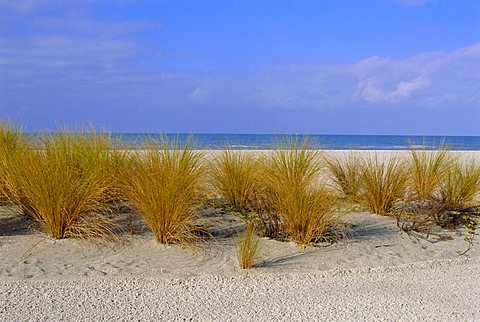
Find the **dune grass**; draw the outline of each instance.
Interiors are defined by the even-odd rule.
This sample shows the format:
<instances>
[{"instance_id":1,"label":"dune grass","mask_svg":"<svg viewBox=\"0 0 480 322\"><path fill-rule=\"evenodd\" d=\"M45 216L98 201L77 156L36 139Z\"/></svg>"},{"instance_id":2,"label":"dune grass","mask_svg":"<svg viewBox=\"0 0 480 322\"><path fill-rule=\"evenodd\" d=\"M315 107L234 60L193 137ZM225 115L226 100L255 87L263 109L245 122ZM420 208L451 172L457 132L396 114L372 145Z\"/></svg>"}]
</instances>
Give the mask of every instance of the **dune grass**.
<instances>
[{"instance_id":1,"label":"dune grass","mask_svg":"<svg viewBox=\"0 0 480 322\"><path fill-rule=\"evenodd\" d=\"M189 140L182 147L178 141L170 142L165 137L158 142L153 141L147 144L143 149L132 154L122 170L123 188L126 198L132 209L142 217L150 228L158 242L166 244L178 243L187 244L195 239L194 227L193 222L197 218L196 209L200 202L199 197L205 170L202 164L202 153L193 151Z\"/></svg>"},{"instance_id":2,"label":"dune grass","mask_svg":"<svg viewBox=\"0 0 480 322\"><path fill-rule=\"evenodd\" d=\"M474 160L469 160L465 162L456 161L452 163L445 173L441 182L438 197L438 201L442 208L449 210L460 210L473 205L480 191L480 165Z\"/></svg>"},{"instance_id":3,"label":"dune grass","mask_svg":"<svg viewBox=\"0 0 480 322\"><path fill-rule=\"evenodd\" d=\"M404 197L408 179L408 172L405 163L401 160L395 157L388 158L388 160L380 160L376 154L374 156L366 159L362 162L361 179L361 187L359 196L359 200L367 209L376 214L385 215L391 211L395 204L395 202Z\"/></svg>"},{"instance_id":4,"label":"dune grass","mask_svg":"<svg viewBox=\"0 0 480 322\"><path fill-rule=\"evenodd\" d=\"M216 157L210 165L213 188L221 197L225 199L232 208L237 211L245 210L248 206L248 200L251 200L253 192L261 174L260 167L260 163L253 154L242 151L227 150L222 151L220 155Z\"/></svg>"},{"instance_id":5,"label":"dune grass","mask_svg":"<svg viewBox=\"0 0 480 322\"><path fill-rule=\"evenodd\" d=\"M300 142L292 139L281 142L277 149L267 160L265 177L269 190L269 202L278 214L282 223L284 231L297 243L304 249L310 243L318 240L325 236L332 225L334 221L333 213L334 199L319 180L319 175L322 169L318 150L309 150L307 141Z\"/></svg>"},{"instance_id":6,"label":"dune grass","mask_svg":"<svg viewBox=\"0 0 480 322\"><path fill-rule=\"evenodd\" d=\"M5 179L7 171L7 167L13 157L17 154L21 153L22 149L24 149L26 145L26 141L24 137L20 128L16 127L12 124L8 123L0 123L0 205L8 204L11 198L11 194L6 185Z\"/></svg>"},{"instance_id":7,"label":"dune grass","mask_svg":"<svg viewBox=\"0 0 480 322\"><path fill-rule=\"evenodd\" d=\"M242 235L237 238L236 243L236 248L239 265L241 269L250 269L255 263L258 258L259 239L256 235L256 228L253 223L249 223L246 229Z\"/></svg>"},{"instance_id":8,"label":"dune grass","mask_svg":"<svg viewBox=\"0 0 480 322\"><path fill-rule=\"evenodd\" d=\"M420 149L410 148L410 157L409 171L411 179L411 188L414 198L421 200L428 200L433 198L438 191L440 185L450 165L454 160L446 146L436 150L429 150L427 146L424 146Z\"/></svg>"},{"instance_id":9,"label":"dune grass","mask_svg":"<svg viewBox=\"0 0 480 322\"><path fill-rule=\"evenodd\" d=\"M64 133L60 134L43 135L39 143L10 158L7 168L6 183L12 194L12 200L23 210L24 214L34 219L51 237L59 239L69 237L101 237L106 239L114 237L114 223L103 214L111 209L107 199L111 179L110 172L107 168L109 155L110 140L109 136L92 133Z\"/></svg>"},{"instance_id":10,"label":"dune grass","mask_svg":"<svg viewBox=\"0 0 480 322\"><path fill-rule=\"evenodd\" d=\"M358 195L361 185L361 169L362 161L358 155L354 153L345 156L331 157L325 159L330 178L341 195L348 201L354 203L358 202Z\"/></svg>"}]
</instances>

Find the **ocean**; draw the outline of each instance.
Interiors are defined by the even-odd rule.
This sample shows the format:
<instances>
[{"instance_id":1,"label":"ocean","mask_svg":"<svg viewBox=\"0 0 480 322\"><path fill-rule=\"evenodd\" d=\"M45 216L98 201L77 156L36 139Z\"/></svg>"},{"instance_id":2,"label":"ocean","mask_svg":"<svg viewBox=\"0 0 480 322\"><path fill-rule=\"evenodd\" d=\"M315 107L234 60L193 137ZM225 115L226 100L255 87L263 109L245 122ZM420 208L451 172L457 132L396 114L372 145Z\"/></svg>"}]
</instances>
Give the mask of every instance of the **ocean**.
<instances>
[{"instance_id":1,"label":"ocean","mask_svg":"<svg viewBox=\"0 0 480 322\"><path fill-rule=\"evenodd\" d=\"M228 148L242 150L261 149L270 149L274 148L276 143L281 142L285 137L296 138L301 141L306 136L311 147L332 150L356 149L357 150L404 150L408 149L412 146L420 146L424 144L430 147L436 148L446 143L451 150L480 150L480 136L414 136L392 135L288 135L266 134L174 134L170 133L165 135L170 139L177 139L183 143L189 136L193 137L194 146L198 149L212 150ZM124 144L130 148L139 148L146 139L160 139L160 134L138 133L113 133L112 137L119 140Z\"/></svg>"}]
</instances>

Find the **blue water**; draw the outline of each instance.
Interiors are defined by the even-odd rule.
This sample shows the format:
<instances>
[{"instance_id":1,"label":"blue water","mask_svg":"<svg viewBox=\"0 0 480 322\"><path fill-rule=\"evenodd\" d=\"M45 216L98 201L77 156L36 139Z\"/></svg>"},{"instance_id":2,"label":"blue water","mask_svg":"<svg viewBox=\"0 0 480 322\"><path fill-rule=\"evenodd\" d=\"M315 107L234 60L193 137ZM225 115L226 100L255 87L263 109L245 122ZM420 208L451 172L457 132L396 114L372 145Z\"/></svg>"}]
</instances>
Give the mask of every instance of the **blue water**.
<instances>
[{"instance_id":1,"label":"blue water","mask_svg":"<svg viewBox=\"0 0 480 322\"><path fill-rule=\"evenodd\" d=\"M438 147L443 144L447 144L451 150L480 150L480 136L410 136L388 135L307 135L308 141L311 147L334 150L350 149L365 150L403 150L407 149L412 145L421 145L425 143L428 146ZM195 147L199 149L222 149L226 147L243 150L254 149L270 149L274 148L275 144L285 138L285 135L265 134L193 134L193 139ZM135 133L114 133L112 136L132 148L138 148L147 139L157 139L161 136L157 134ZM166 134L169 139L175 138L183 142L191 135L187 134ZM297 138L303 140L304 135L290 135L289 137Z\"/></svg>"}]
</instances>

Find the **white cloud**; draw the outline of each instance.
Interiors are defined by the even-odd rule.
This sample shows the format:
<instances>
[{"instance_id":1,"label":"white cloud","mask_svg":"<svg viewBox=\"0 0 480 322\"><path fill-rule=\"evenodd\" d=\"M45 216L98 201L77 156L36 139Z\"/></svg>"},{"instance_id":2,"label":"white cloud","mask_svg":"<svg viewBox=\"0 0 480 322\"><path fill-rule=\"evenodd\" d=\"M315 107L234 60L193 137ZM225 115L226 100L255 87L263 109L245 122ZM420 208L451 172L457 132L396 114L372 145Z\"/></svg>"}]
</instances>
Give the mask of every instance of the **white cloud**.
<instances>
[{"instance_id":1,"label":"white cloud","mask_svg":"<svg viewBox=\"0 0 480 322\"><path fill-rule=\"evenodd\" d=\"M178 61L171 65L162 53L139 42L135 36L149 26L146 22L121 22L96 20L86 15L73 13L59 19L57 15L41 15L34 19L29 19L28 26L36 32L10 36L6 32L0 39L0 91L12 101L30 96L34 100L44 100L60 92L67 93L73 97L82 97L86 92L128 98L134 101L142 99L158 102L172 102L176 106L187 106L191 104L217 106L227 104L262 107L290 108L325 108L371 106L480 107L480 43L448 52L426 52L402 59L372 56L352 64L335 65L303 64L266 66L259 70L236 74L194 73L180 67ZM30 0L30 9L43 1Z\"/></svg>"},{"instance_id":2,"label":"white cloud","mask_svg":"<svg viewBox=\"0 0 480 322\"><path fill-rule=\"evenodd\" d=\"M354 64L344 65L297 65L264 67L261 72L226 77L214 76L207 77L209 82L202 81L202 90L209 94L202 97L204 101L215 102L220 97L228 96L234 101L249 105L288 108L324 108L358 106L397 106L454 107L458 106L473 107L480 106L480 43L448 52L426 52L403 59L396 59L377 57L371 57Z\"/></svg>"},{"instance_id":3,"label":"white cloud","mask_svg":"<svg viewBox=\"0 0 480 322\"><path fill-rule=\"evenodd\" d=\"M353 97L357 100L375 104L375 103L390 104L409 102L419 105L433 106L452 103L451 98L455 97L458 104L480 104L479 96L474 93L480 92L480 43L472 46L458 49L450 52L438 52L424 53L402 60L396 60L372 58L363 61L357 64L358 87Z\"/></svg>"}]
</instances>

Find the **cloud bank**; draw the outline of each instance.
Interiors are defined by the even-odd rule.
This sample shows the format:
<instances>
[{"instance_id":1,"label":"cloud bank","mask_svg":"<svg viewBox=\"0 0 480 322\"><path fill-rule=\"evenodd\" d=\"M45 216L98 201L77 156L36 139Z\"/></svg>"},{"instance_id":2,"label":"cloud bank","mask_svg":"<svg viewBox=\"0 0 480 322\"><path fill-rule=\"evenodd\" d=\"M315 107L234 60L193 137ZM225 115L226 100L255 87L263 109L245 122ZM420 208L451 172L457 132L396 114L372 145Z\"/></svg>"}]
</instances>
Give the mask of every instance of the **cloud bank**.
<instances>
[{"instance_id":1,"label":"cloud bank","mask_svg":"<svg viewBox=\"0 0 480 322\"><path fill-rule=\"evenodd\" d=\"M351 65L312 65L266 66L261 72L232 76L222 79L209 76L205 85L199 85L194 88L197 93L207 93L201 99L213 99L220 93L230 93L235 98L248 102L286 108L328 108L342 106L390 106L409 105L436 108L463 106L473 107L480 106L480 43L448 52L435 52L423 53L403 59L391 59L387 57L370 57Z\"/></svg>"},{"instance_id":2,"label":"cloud bank","mask_svg":"<svg viewBox=\"0 0 480 322\"><path fill-rule=\"evenodd\" d=\"M111 113L129 109L137 109L139 114L160 110L176 113L221 107L227 109L231 106L261 109L305 110L379 108L383 109L409 107L448 110L460 108L480 109L480 43L449 51L420 53L400 59L385 57L368 57L352 64L272 64L242 72L213 73L206 70L193 70L178 63L168 51L141 41L139 36L150 28L162 33L162 24L145 21L120 21L94 19L81 6L62 15L54 14L31 15L30 12L41 9L42 1L32 0L20 4L0 0L0 6L4 11L0 18L8 22L0 28L0 116L25 116L51 112L57 115L73 113L80 109L91 116L100 111ZM405 4L420 4L424 1L400 1ZM87 5L93 1L79 1L79 4Z\"/></svg>"}]
</instances>

